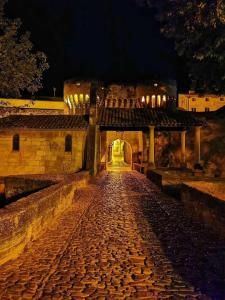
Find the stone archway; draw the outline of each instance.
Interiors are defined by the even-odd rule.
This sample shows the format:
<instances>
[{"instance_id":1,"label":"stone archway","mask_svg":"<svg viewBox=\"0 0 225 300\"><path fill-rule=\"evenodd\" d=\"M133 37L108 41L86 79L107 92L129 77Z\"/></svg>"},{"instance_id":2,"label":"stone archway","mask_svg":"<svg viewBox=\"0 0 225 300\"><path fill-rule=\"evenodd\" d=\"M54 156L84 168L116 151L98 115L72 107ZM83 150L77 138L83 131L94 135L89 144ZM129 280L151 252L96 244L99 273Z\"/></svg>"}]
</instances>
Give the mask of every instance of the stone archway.
<instances>
[{"instance_id":1,"label":"stone archway","mask_svg":"<svg viewBox=\"0 0 225 300\"><path fill-rule=\"evenodd\" d=\"M113 141L112 142L112 143L108 145L108 156L107 167L112 168L125 168L132 169L132 148L130 144L126 141L121 139L117 139Z\"/></svg>"}]
</instances>

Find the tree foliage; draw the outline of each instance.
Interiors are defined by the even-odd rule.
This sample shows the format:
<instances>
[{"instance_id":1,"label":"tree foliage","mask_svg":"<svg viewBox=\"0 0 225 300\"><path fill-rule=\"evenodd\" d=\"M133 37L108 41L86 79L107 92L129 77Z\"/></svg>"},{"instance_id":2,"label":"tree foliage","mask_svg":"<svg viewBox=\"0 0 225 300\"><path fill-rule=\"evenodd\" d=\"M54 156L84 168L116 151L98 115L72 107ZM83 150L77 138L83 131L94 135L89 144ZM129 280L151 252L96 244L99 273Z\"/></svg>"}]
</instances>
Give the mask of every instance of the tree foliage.
<instances>
[{"instance_id":1,"label":"tree foliage","mask_svg":"<svg viewBox=\"0 0 225 300\"><path fill-rule=\"evenodd\" d=\"M223 0L164 0L148 0L148 3L157 9L157 17L161 24L161 31L166 37L174 39L176 49L179 55L185 57L189 70L189 75L194 89L199 92L225 93L225 1Z\"/></svg>"},{"instance_id":2,"label":"tree foliage","mask_svg":"<svg viewBox=\"0 0 225 300\"><path fill-rule=\"evenodd\" d=\"M44 53L40 52L34 52L32 43L30 40L30 32L21 33L21 27L22 23L19 19L13 20L8 19L4 14L4 7L6 0L0 0L0 92L1 96L10 97L21 97L21 92L26 91L32 94L38 91L42 86L42 74L48 67L47 59Z\"/></svg>"}]
</instances>

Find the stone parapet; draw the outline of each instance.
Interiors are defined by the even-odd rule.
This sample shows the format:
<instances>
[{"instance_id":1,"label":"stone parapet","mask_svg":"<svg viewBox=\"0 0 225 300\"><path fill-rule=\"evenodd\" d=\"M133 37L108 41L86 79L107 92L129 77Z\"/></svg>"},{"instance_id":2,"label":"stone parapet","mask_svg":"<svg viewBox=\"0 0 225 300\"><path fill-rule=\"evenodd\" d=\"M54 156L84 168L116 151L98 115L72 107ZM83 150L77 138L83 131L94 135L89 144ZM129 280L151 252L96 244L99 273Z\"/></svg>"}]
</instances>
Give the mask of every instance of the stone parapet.
<instances>
[{"instance_id":1,"label":"stone parapet","mask_svg":"<svg viewBox=\"0 0 225 300\"><path fill-rule=\"evenodd\" d=\"M63 181L17 201L0 210L0 265L19 256L29 242L38 238L45 230L51 226L53 222L57 220L61 213L70 207L74 198L75 192L78 189L87 186L89 179L89 172L81 172L69 176Z\"/></svg>"},{"instance_id":2,"label":"stone parapet","mask_svg":"<svg viewBox=\"0 0 225 300\"><path fill-rule=\"evenodd\" d=\"M224 193L223 198L212 193L211 194L201 189L201 182L195 182L193 187L191 183L182 184L180 191L181 191L181 200L184 204L185 210L194 220L200 221L206 226L212 229L216 233L223 237L224 239L225 235L225 206ZM215 185L222 185L224 188L224 182L219 183L212 183ZM198 189L195 185L199 185Z\"/></svg>"}]
</instances>

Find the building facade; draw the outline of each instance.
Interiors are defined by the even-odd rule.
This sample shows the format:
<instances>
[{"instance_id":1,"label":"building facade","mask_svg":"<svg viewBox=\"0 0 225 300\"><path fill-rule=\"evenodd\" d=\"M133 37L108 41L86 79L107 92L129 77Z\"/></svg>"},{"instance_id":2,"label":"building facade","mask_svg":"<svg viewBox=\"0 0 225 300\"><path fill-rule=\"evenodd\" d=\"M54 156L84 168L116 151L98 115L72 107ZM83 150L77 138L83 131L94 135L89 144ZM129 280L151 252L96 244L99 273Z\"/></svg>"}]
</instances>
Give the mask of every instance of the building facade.
<instances>
[{"instance_id":1,"label":"building facade","mask_svg":"<svg viewBox=\"0 0 225 300\"><path fill-rule=\"evenodd\" d=\"M1 165L0 176L24 174L68 174L76 172L82 169L88 169L93 176L100 170L115 167L122 167L133 168L134 164L145 170L157 167L155 151L155 133L160 132L180 132L180 165L185 168L186 162L186 132L190 130L194 131L195 137L195 145L194 149L195 157L193 165L201 165L200 148L200 132L202 123L189 112L181 111L173 111L169 109L171 103L175 102L175 89L163 83L152 83L148 85L123 85L115 84L107 85L100 82L86 82L66 81L64 89L64 109L63 114L47 115L13 115L0 119L0 145Z\"/></svg>"},{"instance_id":2,"label":"building facade","mask_svg":"<svg viewBox=\"0 0 225 300\"><path fill-rule=\"evenodd\" d=\"M216 95L208 95L188 94L179 94L178 99L178 108L181 110L196 112L206 112L215 111L219 109L224 106L225 106L225 96L223 95L220 96Z\"/></svg>"}]
</instances>

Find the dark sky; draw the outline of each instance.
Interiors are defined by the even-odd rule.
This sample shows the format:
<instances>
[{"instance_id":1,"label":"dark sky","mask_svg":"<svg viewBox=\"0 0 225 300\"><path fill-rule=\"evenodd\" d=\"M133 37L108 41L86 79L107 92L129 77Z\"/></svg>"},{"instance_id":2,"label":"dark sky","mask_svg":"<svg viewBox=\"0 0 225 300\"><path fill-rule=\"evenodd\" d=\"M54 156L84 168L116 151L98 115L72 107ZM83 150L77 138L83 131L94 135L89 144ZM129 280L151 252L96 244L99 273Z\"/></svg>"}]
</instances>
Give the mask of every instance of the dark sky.
<instances>
[{"instance_id":1,"label":"dark sky","mask_svg":"<svg viewBox=\"0 0 225 300\"><path fill-rule=\"evenodd\" d=\"M51 94L53 85L57 87L58 96L62 93L63 81L69 78L77 77L88 78L97 78L105 80L136 81L147 79L179 78L182 71L171 42L161 36L159 32L159 25L155 20L152 10L136 6L135 0L12 0L8 0L7 9L7 14L12 17L20 17L26 30L31 31L31 38L37 50L42 50L47 54L50 68L44 75L44 89L41 94Z\"/></svg>"}]
</instances>

